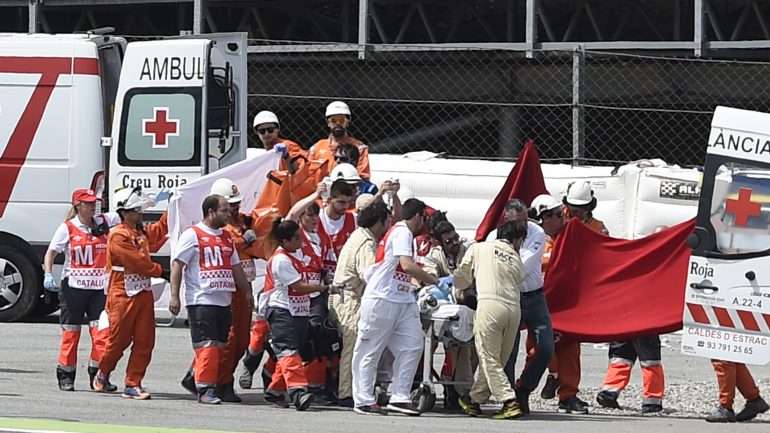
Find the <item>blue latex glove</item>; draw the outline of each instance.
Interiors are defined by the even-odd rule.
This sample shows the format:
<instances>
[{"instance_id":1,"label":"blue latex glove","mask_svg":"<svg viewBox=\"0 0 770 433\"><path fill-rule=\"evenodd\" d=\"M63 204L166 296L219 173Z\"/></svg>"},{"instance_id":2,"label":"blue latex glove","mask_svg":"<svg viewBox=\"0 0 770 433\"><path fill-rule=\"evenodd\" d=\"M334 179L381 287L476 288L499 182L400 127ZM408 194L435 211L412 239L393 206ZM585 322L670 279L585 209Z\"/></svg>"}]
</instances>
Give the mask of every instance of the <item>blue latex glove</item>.
<instances>
[{"instance_id":1,"label":"blue latex glove","mask_svg":"<svg viewBox=\"0 0 770 433\"><path fill-rule=\"evenodd\" d=\"M288 150L287 146L283 143L279 143L274 145L273 150L277 153L281 154L282 158L287 158L288 156Z\"/></svg>"},{"instance_id":2,"label":"blue latex glove","mask_svg":"<svg viewBox=\"0 0 770 433\"><path fill-rule=\"evenodd\" d=\"M431 287L428 291L428 295L429 294L439 301L448 301L450 300L449 296L449 292L437 286L432 288Z\"/></svg>"},{"instance_id":3,"label":"blue latex glove","mask_svg":"<svg viewBox=\"0 0 770 433\"><path fill-rule=\"evenodd\" d=\"M173 193L169 190L164 189L164 190L159 191L155 196L155 200L156 204L160 202L168 200L172 195Z\"/></svg>"},{"instance_id":4,"label":"blue latex glove","mask_svg":"<svg viewBox=\"0 0 770 433\"><path fill-rule=\"evenodd\" d=\"M439 278L439 281L437 285L439 287L449 287L453 286L453 276L448 276Z\"/></svg>"},{"instance_id":5,"label":"blue latex glove","mask_svg":"<svg viewBox=\"0 0 770 433\"><path fill-rule=\"evenodd\" d=\"M257 240L257 236L255 232L253 230L249 229L244 232L242 236L244 240L247 245L250 245Z\"/></svg>"},{"instance_id":6,"label":"blue latex glove","mask_svg":"<svg viewBox=\"0 0 770 433\"><path fill-rule=\"evenodd\" d=\"M44 281L43 284L45 289L51 291L58 292L59 290L56 283L55 279L52 273L45 273L44 277Z\"/></svg>"}]
</instances>

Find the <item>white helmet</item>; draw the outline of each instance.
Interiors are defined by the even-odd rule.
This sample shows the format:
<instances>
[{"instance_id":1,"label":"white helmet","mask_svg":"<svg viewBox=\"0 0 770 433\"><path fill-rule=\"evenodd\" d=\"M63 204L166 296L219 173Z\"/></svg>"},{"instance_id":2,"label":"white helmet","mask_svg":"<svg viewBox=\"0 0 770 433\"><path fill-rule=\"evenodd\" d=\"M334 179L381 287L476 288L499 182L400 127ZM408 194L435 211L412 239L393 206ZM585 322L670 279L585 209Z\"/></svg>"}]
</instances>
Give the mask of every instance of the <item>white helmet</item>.
<instances>
[{"instance_id":1,"label":"white helmet","mask_svg":"<svg viewBox=\"0 0 770 433\"><path fill-rule=\"evenodd\" d=\"M325 115L326 119L327 118L334 115L340 115L340 114L348 116L350 119L351 113L349 106L345 102L339 101L334 101L327 105Z\"/></svg>"},{"instance_id":2,"label":"white helmet","mask_svg":"<svg viewBox=\"0 0 770 433\"><path fill-rule=\"evenodd\" d=\"M134 210L143 208L146 202L145 198L142 196L141 187L130 188L126 187L115 190L114 198L116 205L116 210Z\"/></svg>"},{"instance_id":3,"label":"white helmet","mask_svg":"<svg viewBox=\"0 0 770 433\"><path fill-rule=\"evenodd\" d=\"M241 202L242 198L239 190L237 186L233 181L227 178L219 178L213 183L211 187L210 194L214 194L222 196L226 198L229 203L237 203Z\"/></svg>"},{"instance_id":4,"label":"white helmet","mask_svg":"<svg viewBox=\"0 0 770 433\"><path fill-rule=\"evenodd\" d=\"M562 206L562 203L554 197L548 194L541 194L534 198L530 206L530 208L535 211L538 218L542 215L543 212L552 210L557 209Z\"/></svg>"},{"instance_id":5,"label":"white helmet","mask_svg":"<svg viewBox=\"0 0 770 433\"><path fill-rule=\"evenodd\" d=\"M259 111L253 119L253 127L256 128L260 125L265 124L271 123L275 123L276 125L280 126L277 115L270 111Z\"/></svg>"},{"instance_id":6,"label":"white helmet","mask_svg":"<svg viewBox=\"0 0 770 433\"><path fill-rule=\"evenodd\" d=\"M352 183L354 184L362 181L356 169L352 164L343 163L335 166L330 173L330 177L333 182L337 180L342 179L348 183Z\"/></svg>"},{"instance_id":7,"label":"white helmet","mask_svg":"<svg viewBox=\"0 0 770 433\"><path fill-rule=\"evenodd\" d=\"M567 189L567 194L563 200L565 204L575 206L587 206L593 204L596 200L594 197L590 182L582 180L584 181L577 181L570 184Z\"/></svg>"}]
</instances>

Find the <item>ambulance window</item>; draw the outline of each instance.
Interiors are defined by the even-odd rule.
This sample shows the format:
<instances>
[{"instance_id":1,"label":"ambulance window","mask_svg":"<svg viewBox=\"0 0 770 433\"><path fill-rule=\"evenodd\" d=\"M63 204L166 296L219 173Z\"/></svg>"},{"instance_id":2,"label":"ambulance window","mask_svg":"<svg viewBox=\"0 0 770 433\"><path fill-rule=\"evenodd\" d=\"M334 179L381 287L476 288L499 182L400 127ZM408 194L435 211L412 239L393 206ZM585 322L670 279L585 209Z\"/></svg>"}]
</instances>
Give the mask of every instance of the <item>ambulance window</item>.
<instances>
[{"instance_id":1,"label":"ambulance window","mask_svg":"<svg viewBox=\"0 0 770 433\"><path fill-rule=\"evenodd\" d=\"M200 164L200 120L198 114L200 110L200 89L145 88L132 90L127 93L121 120L121 130L119 142L119 161L121 165L132 166L152 166L172 164L186 166L195 166Z\"/></svg>"},{"instance_id":2,"label":"ambulance window","mask_svg":"<svg viewBox=\"0 0 770 433\"><path fill-rule=\"evenodd\" d=\"M770 249L770 169L755 167L744 164L729 163L721 166L717 172L711 204L711 221L716 233L717 249L724 254L743 254L764 251Z\"/></svg>"}]
</instances>

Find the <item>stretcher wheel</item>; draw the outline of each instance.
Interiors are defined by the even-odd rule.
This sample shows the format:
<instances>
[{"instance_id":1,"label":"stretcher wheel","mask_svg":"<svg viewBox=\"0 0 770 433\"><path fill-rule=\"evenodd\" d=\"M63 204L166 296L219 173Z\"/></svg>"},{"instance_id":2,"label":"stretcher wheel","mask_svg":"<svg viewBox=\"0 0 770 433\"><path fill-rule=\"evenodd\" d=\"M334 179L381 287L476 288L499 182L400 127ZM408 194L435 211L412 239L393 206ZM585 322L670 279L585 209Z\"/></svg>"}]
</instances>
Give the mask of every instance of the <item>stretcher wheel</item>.
<instances>
[{"instance_id":1,"label":"stretcher wheel","mask_svg":"<svg viewBox=\"0 0 770 433\"><path fill-rule=\"evenodd\" d=\"M436 396L435 392L429 385L425 384L421 384L418 388L414 389L411 394L413 405L421 412L426 412L431 410L434 408L436 400Z\"/></svg>"}]
</instances>

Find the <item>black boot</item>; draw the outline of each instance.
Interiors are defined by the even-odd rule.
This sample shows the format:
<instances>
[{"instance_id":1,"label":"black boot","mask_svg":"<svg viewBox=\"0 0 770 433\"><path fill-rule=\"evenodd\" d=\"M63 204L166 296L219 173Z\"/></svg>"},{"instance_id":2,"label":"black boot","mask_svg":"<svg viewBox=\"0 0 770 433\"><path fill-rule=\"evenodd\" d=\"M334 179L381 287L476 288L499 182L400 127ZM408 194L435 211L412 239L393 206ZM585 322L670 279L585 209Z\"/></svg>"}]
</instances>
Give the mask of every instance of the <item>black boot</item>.
<instances>
[{"instance_id":1,"label":"black boot","mask_svg":"<svg viewBox=\"0 0 770 433\"><path fill-rule=\"evenodd\" d=\"M88 371L89 379L89 385L91 390L94 390L93 386L94 378L95 378L97 373L98 373L98 367L95 367L89 366L87 370Z\"/></svg>"},{"instance_id":2,"label":"black boot","mask_svg":"<svg viewBox=\"0 0 770 433\"><path fill-rule=\"evenodd\" d=\"M239 386L243 389L251 389L253 384L253 376L260 364L262 360L264 352L260 352L256 354L252 354L247 350L242 362L244 367L244 370L239 377Z\"/></svg>"},{"instance_id":3,"label":"black boot","mask_svg":"<svg viewBox=\"0 0 770 433\"><path fill-rule=\"evenodd\" d=\"M63 391L74 391L74 384L76 375L76 371L74 368L70 371L65 370L59 366L56 367L56 373L59 389Z\"/></svg>"},{"instance_id":4,"label":"black boot","mask_svg":"<svg viewBox=\"0 0 770 433\"><path fill-rule=\"evenodd\" d=\"M193 395L198 396L200 391L197 389L194 377L194 370L189 368L185 375L181 381L182 387Z\"/></svg>"},{"instance_id":5,"label":"black boot","mask_svg":"<svg viewBox=\"0 0 770 433\"><path fill-rule=\"evenodd\" d=\"M234 391L234 384L232 381L230 384L217 385L217 394L223 402L234 403L239 403L243 401Z\"/></svg>"}]
</instances>

